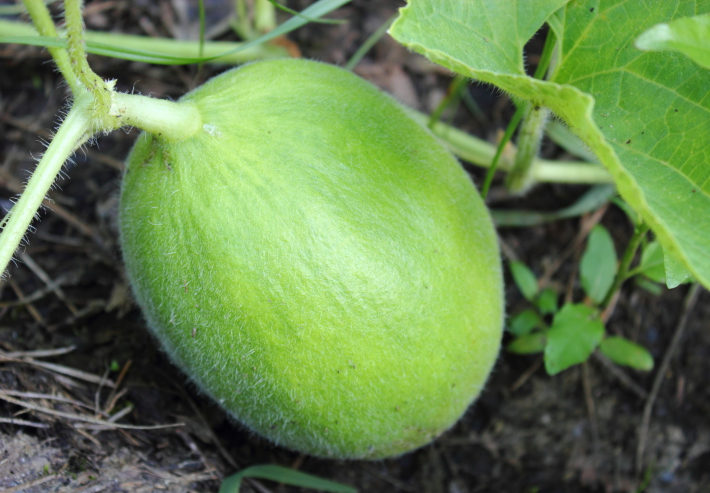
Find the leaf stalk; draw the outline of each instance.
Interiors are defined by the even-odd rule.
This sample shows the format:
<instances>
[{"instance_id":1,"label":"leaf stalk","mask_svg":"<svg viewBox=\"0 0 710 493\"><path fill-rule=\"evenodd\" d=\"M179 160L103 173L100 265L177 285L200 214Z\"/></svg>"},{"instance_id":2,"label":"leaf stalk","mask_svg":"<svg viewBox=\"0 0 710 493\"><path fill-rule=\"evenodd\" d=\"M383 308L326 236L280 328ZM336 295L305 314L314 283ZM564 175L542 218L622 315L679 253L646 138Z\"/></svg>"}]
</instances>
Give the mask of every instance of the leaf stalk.
<instances>
[{"instance_id":1,"label":"leaf stalk","mask_svg":"<svg viewBox=\"0 0 710 493\"><path fill-rule=\"evenodd\" d=\"M629 277L630 267L637 250L649 229L648 223L641 223L636 226L634 233L628 244L618 268L616 275L612 284L604 298L601 304L602 311L608 306L614 295L621 287L624 281Z\"/></svg>"}]
</instances>

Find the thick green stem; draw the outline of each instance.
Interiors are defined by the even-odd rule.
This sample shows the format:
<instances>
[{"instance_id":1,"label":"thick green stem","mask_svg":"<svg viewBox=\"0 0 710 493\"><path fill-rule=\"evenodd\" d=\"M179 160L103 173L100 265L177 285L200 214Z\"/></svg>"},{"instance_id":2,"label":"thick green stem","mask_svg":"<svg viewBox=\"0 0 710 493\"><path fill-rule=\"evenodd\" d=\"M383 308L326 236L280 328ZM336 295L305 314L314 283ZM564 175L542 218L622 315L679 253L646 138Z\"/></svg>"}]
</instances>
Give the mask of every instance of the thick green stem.
<instances>
[{"instance_id":1,"label":"thick green stem","mask_svg":"<svg viewBox=\"0 0 710 493\"><path fill-rule=\"evenodd\" d=\"M111 115L118 118L118 124L138 127L160 138L175 141L191 137L203 129L203 124L200 114L195 104L191 102L174 102L137 95L121 93L114 93Z\"/></svg>"},{"instance_id":2,"label":"thick green stem","mask_svg":"<svg viewBox=\"0 0 710 493\"><path fill-rule=\"evenodd\" d=\"M254 27L257 32L261 34L271 31L277 27L276 10L273 4L268 0L256 0L254 8L255 12L254 17Z\"/></svg>"},{"instance_id":3,"label":"thick green stem","mask_svg":"<svg viewBox=\"0 0 710 493\"><path fill-rule=\"evenodd\" d=\"M23 0L29 14L36 28L40 35L50 37L56 38L57 34L55 26L51 18L48 8L42 0ZM70 88L74 94L78 94L82 88L82 84L74 73L70 59L66 49L50 47L48 49L58 68L66 80Z\"/></svg>"},{"instance_id":4,"label":"thick green stem","mask_svg":"<svg viewBox=\"0 0 710 493\"><path fill-rule=\"evenodd\" d=\"M549 109L542 107L536 106L528 102L518 138L518 149L514 163L506 179L506 185L511 192L519 192L523 191L533 182L532 171L534 161L539 149L545 125L549 116Z\"/></svg>"},{"instance_id":5,"label":"thick green stem","mask_svg":"<svg viewBox=\"0 0 710 493\"><path fill-rule=\"evenodd\" d=\"M606 169L602 165L581 162L569 161L551 161L539 159L534 159L531 174L533 182L548 183L591 184L613 183L613 179Z\"/></svg>"},{"instance_id":6,"label":"thick green stem","mask_svg":"<svg viewBox=\"0 0 710 493\"><path fill-rule=\"evenodd\" d=\"M75 99L73 106L62 123L39 163L20 198L8 214L4 227L0 236L0 272L4 272L36 213L65 161L84 143L91 137L91 120L88 108L92 101L91 96L84 95Z\"/></svg>"},{"instance_id":7,"label":"thick green stem","mask_svg":"<svg viewBox=\"0 0 710 493\"><path fill-rule=\"evenodd\" d=\"M606 295L601 305L602 308L606 308L616 292L620 289L623 282L627 279L631 264L638 248L649 229L649 227L646 223L642 223L636 226L634 233L628 244L619 266L613 283Z\"/></svg>"}]
</instances>

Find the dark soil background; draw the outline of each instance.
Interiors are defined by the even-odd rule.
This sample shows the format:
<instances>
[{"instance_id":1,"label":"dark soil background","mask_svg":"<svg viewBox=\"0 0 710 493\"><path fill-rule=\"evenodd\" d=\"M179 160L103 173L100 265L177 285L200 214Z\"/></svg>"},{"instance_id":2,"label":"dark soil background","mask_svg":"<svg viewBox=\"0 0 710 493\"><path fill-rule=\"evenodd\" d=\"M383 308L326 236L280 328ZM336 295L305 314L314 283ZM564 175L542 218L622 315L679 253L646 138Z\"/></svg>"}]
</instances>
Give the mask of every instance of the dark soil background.
<instances>
[{"instance_id":1,"label":"dark soil background","mask_svg":"<svg viewBox=\"0 0 710 493\"><path fill-rule=\"evenodd\" d=\"M115 218L122 163L138 133L117 131L75 157L51 194L54 211L44 211L20 259L0 286L0 488L5 492L217 491L221 477L255 464L279 464L355 486L362 492L404 492L461 493L484 492L710 492L710 295L703 290L687 310L688 285L654 295L630 283L624 287L608 323L608 332L624 335L651 349L658 369L684 316L688 320L665 373L623 370L626 380L596 357L553 378L546 375L540 358L502 353L486 390L456 426L430 445L399 458L375 462L345 462L316 459L278 448L240 429L221 410L191 387L154 344L127 287L118 246ZM38 48L0 45L0 198L7 209L35 164L66 100L67 92L46 53ZM526 262L566 299L583 300L576 274L586 231L599 220L610 230L621 253L633 230L620 209L610 206L593 215L522 229L501 229L505 256ZM411 106L430 113L445 95L452 77L444 70L409 52L385 36L358 65L356 72ZM85 19L90 29L187 38L197 33L196 1L99 0L87 2ZM403 1L355 1L330 16L348 20L342 25L311 25L289 35L289 46L307 57L343 65L371 33L391 16ZM101 77L119 79L119 88L174 99L226 67L163 67L90 56L90 63ZM473 83L468 90L482 111L473 112L462 106L449 117L462 129L494 143L514 111L511 102L493 88ZM585 187L540 185L523 197L510 197L497 179L489 201L490 207L552 210L572 204ZM210 28L221 40L237 40L226 24L232 1L206 1ZM133 425L168 425L181 422L186 426L148 430L107 428L89 420L119 412L116 422ZM302 490L264 481L243 485L243 491L286 492ZM527 306L508 278L507 313L514 314ZM649 427L641 426L654 380L663 384L651 409ZM533 70L544 37L538 36L529 45L528 62ZM543 144L545 157L566 157L553 143ZM479 186L485 173L468 167ZM311 2L300 0L288 4L299 11ZM65 401L51 400L47 394L64 397Z\"/></svg>"}]
</instances>

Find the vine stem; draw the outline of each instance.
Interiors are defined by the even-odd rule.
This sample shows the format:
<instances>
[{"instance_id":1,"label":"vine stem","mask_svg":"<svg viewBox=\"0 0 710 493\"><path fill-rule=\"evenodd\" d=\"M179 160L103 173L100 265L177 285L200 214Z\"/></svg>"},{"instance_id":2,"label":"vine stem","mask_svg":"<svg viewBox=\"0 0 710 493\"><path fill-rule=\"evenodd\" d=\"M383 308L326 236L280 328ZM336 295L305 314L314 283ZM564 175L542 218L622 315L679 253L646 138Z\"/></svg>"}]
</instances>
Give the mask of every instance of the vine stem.
<instances>
[{"instance_id":1,"label":"vine stem","mask_svg":"<svg viewBox=\"0 0 710 493\"><path fill-rule=\"evenodd\" d=\"M579 161L552 161L535 158L531 173L535 182L597 184L614 183L613 178L603 166ZM430 128L431 132L441 140L454 155L479 167L490 168L498 149L487 141L477 138L463 131L439 121ZM404 108L408 115L423 126L427 126L429 119L428 115L409 108ZM510 170L511 163L503 156L501 160L499 168L504 171Z\"/></svg>"},{"instance_id":2,"label":"vine stem","mask_svg":"<svg viewBox=\"0 0 710 493\"><path fill-rule=\"evenodd\" d=\"M35 27L40 35L57 38L57 32L46 5L43 0L23 0L26 8L30 16ZM78 94L83 87L80 81L73 71L72 66L67 50L63 48L47 47L58 68L70 87L72 93Z\"/></svg>"},{"instance_id":3,"label":"vine stem","mask_svg":"<svg viewBox=\"0 0 710 493\"><path fill-rule=\"evenodd\" d=\"M55 136L47 148L22 194L6 217L6 221L0 239L0 272L4 272L13 256L30 224L62 166L73 153L92 136L91 128L92 124L88 107L94 99L86 95L75 99L73 106L60 126Z\"/></svg>"},{"instance_id":4,"label":"vine stem","mask_svg":"<svg viewBox=\"0 0 710 493\"><path fill-rule=\"evenodd\" d=\"M191 137L203 129L199 111L194 103L188 102L177 103L149 98L144 96L118 93L114 89L114 81L104 81L92 71L87 62L83 37L82 0L65 0L65 9L69 50L53 49L51 53L61 72L70 84L74 98L71 108L38 164L20 197L0 225L0 272L4 272L28 229L32 220L66 160L83 144L98 132L106 132L128 125L135 126L154 134L161 140L175 141ZM25 0L25 4L41 35L56 37L56 31L46 6L41 0Z\"/></svg>"},{"instance_id":5,"label":"vine stem","mask_svg":"<svg viewBox=\"0 0 710 493\"><path fill-rule=\"evenodd\" d=\"M649 229L649 227L646 223L642 223L636 226L634 233L628 244L618 269L614 280L601 305L602 308L606 308L612 299L614 295L620 288L623 283L628 277L630 267L636 252L642 241Z\"/></svg>"}]
</instances>

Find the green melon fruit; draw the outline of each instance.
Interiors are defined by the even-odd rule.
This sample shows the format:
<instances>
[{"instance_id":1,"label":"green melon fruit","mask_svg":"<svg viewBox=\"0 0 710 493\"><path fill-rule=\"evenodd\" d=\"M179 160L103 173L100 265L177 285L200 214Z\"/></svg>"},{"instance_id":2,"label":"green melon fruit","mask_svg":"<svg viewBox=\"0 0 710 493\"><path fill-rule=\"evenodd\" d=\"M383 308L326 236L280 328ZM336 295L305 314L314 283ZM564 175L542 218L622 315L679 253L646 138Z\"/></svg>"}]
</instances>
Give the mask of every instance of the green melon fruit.
<instances>
[{"instance_id":1,"label":"green melon fruit","mask_svg":"<svg viewBox=\"0 0 710 493\"><path fill-rule=\"evenodd\" d=\"M323 457L375 459L400 454L424 445L453 425L478 395L496 359L500 345L503 310L501 269L496 237L487 211L465 171L431 134L409 118L397 103L357 76L333 66L301 60L262 61L224 73L183 97L179 103L197 105L204 131L176 143L143 133L129 157L122 189L120 212L121 241L128 274L150 327L172 360L203 390L246 427L285 447Z\"/></svg>"}]
</instances>

